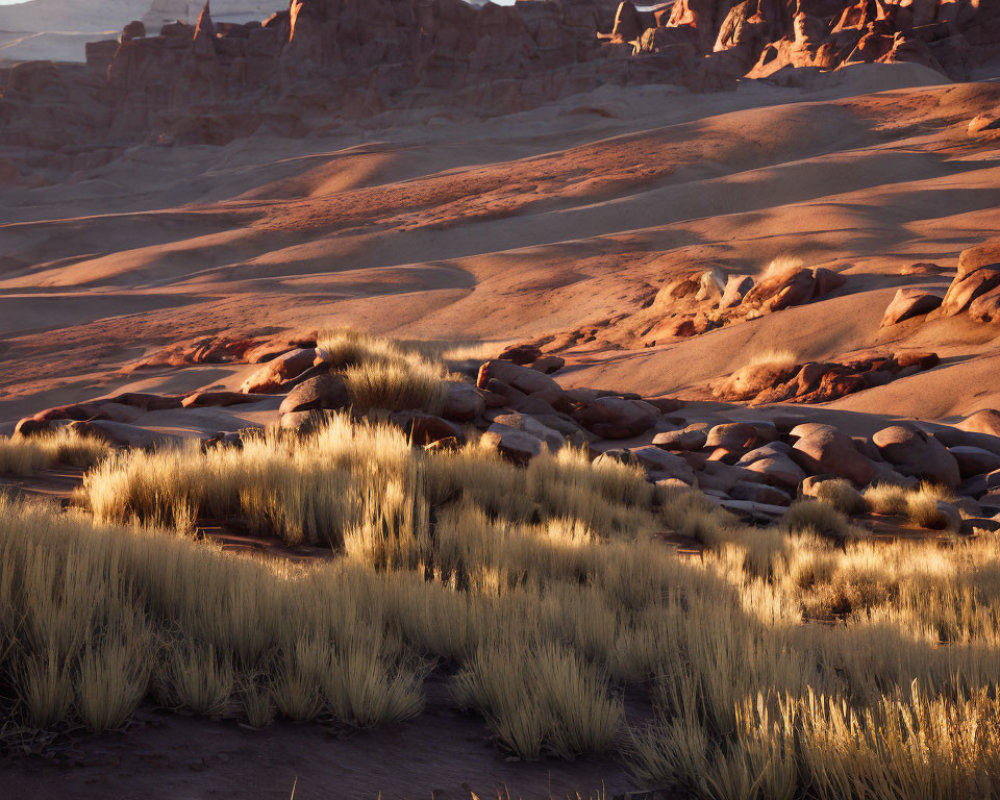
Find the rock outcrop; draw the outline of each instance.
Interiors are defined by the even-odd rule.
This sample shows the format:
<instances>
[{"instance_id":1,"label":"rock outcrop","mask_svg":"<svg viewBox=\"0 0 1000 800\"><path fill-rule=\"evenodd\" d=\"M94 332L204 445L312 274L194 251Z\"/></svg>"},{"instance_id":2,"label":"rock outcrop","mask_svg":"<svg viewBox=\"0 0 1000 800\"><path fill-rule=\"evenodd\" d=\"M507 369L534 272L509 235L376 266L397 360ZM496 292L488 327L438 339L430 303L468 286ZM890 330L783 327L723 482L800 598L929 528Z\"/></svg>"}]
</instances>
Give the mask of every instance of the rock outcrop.
<instances>
[{"instance_id":1,"label":"rock outcrop","mask_svg":"<svg viewBox=\"0 0 1000 800\"><path fill-rule=\"evenodd\" d=\"M611 0L519 0L513 6L473 5L461 0L298 0L260 22L215 22L207 4L197 18L191 3L180 0L156 0L143 20L121 19L122 36L86 46L87 67L38 62L19 65L0 89L0 145L47 150L95 148L131 142L222 144L260 130L287 136L304 136L319 121L366 117L389 110L485 115L514 112L601 85L651 82L680 84L697 91L732 88L742 76L787 82L786 70L829 70L860 62L915 61L959 80L1000 61L1000 14L993 4L971 0L879 0L744 0L684 0L650 10ZM783 304L808 291L807 277L799 273L784 290Z\"/></svg>"}]
</instances>

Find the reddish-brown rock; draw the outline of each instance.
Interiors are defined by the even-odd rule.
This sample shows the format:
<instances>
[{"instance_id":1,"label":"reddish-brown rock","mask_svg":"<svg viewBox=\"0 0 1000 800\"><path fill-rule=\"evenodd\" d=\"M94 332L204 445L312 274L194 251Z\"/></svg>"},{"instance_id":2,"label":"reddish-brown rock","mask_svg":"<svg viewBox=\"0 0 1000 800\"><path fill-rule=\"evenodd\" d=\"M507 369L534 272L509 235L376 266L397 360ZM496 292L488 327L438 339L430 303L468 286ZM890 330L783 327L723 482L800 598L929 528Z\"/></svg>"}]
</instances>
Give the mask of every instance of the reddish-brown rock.
<instances>
[{"instance_id":1,"label":"reddish-brown rock","mask_svg":"<svg viewBox=\"0 0 1000 800\"><path fill-rule=\"evenodd\" d=\"M248 394L260 393L265 394L272 393L279 390L285 382L302 374L307 370L311 368L316 357L316 350L313 348L292 350L268 362L245 380L241 388L241 392Z\"/></svg>"},{"instance_id":2,"label":"reddish-brown rock","mask_svg":"<svg viewBox=\"0 0 1000 800\"><path fill-rule=\"evenodd\" d=\"M884 313L880 327L888 327L918 316L923 316L941 306L942 298L938 295L928 293L918 289L910 289L904 288L898 290Z\"/></svg>"},{"instance_id":3,"label":"reddish-brown rock","mask_svg":"<svg viewBox=\"0 0 1000 800\"><path fill-rule=\"evenodd\" d=\"M950 286L942 303L941 310L945 316L954 316L966 310L972 301L1000 285L1000 265L993 265L977 268L956 277Z\"/></svg>"},{"instance_id":4,"label":"reddish-brown rock","mask_svg":"<svg viewBox=\"0 0 1000 800\"><path fill-rule=\"evenodd\" d=\"M572 415L580 425L601 438L610 439L627 439L641 434L650 429L661 415L657 408L643 401L624 399L617 397L604 397L585 404Z\"/></svg>"}]
</instances>

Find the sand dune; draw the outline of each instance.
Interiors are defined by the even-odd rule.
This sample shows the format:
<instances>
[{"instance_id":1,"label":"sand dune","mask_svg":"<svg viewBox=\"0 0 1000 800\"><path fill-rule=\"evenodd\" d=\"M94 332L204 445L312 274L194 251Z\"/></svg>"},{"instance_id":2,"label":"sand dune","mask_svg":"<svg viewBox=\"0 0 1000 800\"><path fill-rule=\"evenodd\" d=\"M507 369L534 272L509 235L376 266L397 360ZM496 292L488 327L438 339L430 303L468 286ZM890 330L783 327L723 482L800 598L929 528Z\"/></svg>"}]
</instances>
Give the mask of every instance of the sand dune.
<instances>
[{"instance_id":1,"label":"sand dune","mask_svg":"<svg viewBox=\"0 0 1000 800\"><path fill-rule=\"evenodd\" d=\"M352 323L403 336L505 340L558 335L590 326L600 333L571 351L567 382L651 393L702 395L708 382L735 369L749 353L781 345L809 358L836 358L876 347L935 349L947 363L931 372L838 401L837 407L874 412L889 402L897 413L943 419L1000 403L1000 388L982 380L991 362L993 331L958 319L879 331L879 319L895 288L910 285L946 286L951 277L899 276L900 268L920 260L952 268L959 252L997 229L1000 170L992 140L967 136L968 119L1000 96L998 85L926 86L928 70L878 64L837 76L839 83L813 92L754 85L726 95L692 95L667 86L601 91L484 124L343 132L297 142L257 136L225 147L134 147L121 161L74 175L68 185L0 189L6 221L0 228L0 303L11 308L2 325L5 386L0 417L10 421L58 393L63 403L120 384L123 365L149 348L197 335ZM644 307L672 274L705 266L752 273L783 254L846 271L848 285L832 299L660 346L644 348L638 330ZM928 389L978 381L984 385L959 392ZM238 377L215 369L212 384L229 385ZM889 80L904 88L876 94Z\"/></svg>"}]
</instances>

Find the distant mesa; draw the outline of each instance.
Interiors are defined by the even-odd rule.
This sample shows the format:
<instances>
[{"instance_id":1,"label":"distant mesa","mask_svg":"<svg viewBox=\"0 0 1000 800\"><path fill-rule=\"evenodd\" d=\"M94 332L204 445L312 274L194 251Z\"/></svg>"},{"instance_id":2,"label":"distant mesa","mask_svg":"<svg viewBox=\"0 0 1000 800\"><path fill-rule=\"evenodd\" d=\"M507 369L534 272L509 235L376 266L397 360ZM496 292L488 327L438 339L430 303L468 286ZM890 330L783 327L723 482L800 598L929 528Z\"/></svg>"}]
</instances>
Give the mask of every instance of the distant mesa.
<instances>
[{"instance_id":1,"label":"distant mesa","mask_svg":"<svg viewBox=\"0 0 1000 800\"><path fill-rule=\"evenodd\" d=\"M1000 3L933 0L857 0L681 0L651 7L610 0L518 0L514 5L473 5L463 0L298 0L274 12L278 0L221 0L197 8L190 0L122 0L116 3L73 3L64 9L57 0L34 0L12 17L0 11L0 22L62 10L74 21L91 12L97 25L114 12L119 35L86 45L86 66L27 62L0 74L0 145L46 150L137 142L221 144L259 131L297 137L315 128L394 111L417 116L436 108L448 114L485 116L515 112L603 85L670 83L695 91L726 91L747 77L787 85L814 83L822 74L858 63L912 62L947 78L962 80L1000 63ZM992 117L973 126L981 135L993 135Z\"/></svg>"}]
</instances>

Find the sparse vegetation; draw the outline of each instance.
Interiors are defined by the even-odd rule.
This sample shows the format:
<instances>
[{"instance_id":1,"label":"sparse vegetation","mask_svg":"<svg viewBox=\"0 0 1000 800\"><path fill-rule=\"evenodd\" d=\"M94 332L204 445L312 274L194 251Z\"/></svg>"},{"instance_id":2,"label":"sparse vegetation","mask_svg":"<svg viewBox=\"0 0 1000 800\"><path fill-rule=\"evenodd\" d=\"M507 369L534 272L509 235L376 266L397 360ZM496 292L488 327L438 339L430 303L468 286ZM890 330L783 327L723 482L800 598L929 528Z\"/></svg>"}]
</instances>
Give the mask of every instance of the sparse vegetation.
<instances>
[{"instance_id":1,"label":"sparse vegetation","mask_svg":"<svg viewBox=\"0 0 1000 800\"><path fill-rule=\"evenodd\" d=\"M796 533L810 532L836 539L842 539L850 535L849 521L846 515L833 505L821 500L803 499L792 504L782 517L782 524L790 531Z\"/></svg>"},{"instance_id":2,"label":"sparse vegetation","mask_svg":"<svg viewBox=\"0 0 1000 800\"><path fill-rule=\"evenodd\" d=\"M416 346L407 347L395 341L348 329L322 333L316 341L319 357L336 369L343 371L353 407L362 414L372 409L404 410L418 408L433 413L439 413L445 400L448 373L441 359L426 354L422 349Z\"/></svg>"},{"instance_id":3,"label":"sparse vegetation","mask_svg":"<svg viewBox=\"0 0 1000 800\"><path fill-rule=\"evenodd\" d=\"M924 482L916 490L891 484L878 484L865 490L863 497L868 509L875 513L903 517L915 525L931 529L955 529L960 521L957 510L953 515L944 511L939 503L946 503L951 498L951 494L947 489Z\"/></svg>"},{"instance_id":4,"label":"sparse vegetation","mask_svg":"<svg viewBox=\"0 0 1000 800\"><path fill-rule=\"evenodd\" d=\"M539 456L523 469L472 443L452 453L416 450L396 427L343 414L306 436L269 431L234 448L135 450L107 455L86 475L82 494L91 514L0 498L0 707L10 722L3 737L83 727L94 732L122 727L142 702L261 728L275 719L328 720L359 728L399 723L422 713L427 675L449 682L454 705L481 716L503 752L521 759L607 755L624 758L642 785L669 785L705 798L905 798L996 797L1000 792L1000 732L996 725L1000 679L1000 537L993 533L949 542L907 541L877 544L855 536L847 515L861 510L860 495L845 481L827 481L768 529L744 527L697 490L653 488L640 469L569 448ZM190 535L206 520L239 520L252 530L331 547L331 559L302 564L231 555ZM863 505L929 525L939 523L941 490L878 486L865 491ZM396 368L413 354L349 337L331 337L322 345L343 368ZM659 540L662 533L681 533L703 544L701 558L685 559ZM647 708L626 718L624 697Z\"/></svg>"},{"instance_id":5,"label":"sparse vegetation","mask_svg":"<svg viewBox=\"0 0 1000 800\"><path fill-rule=\"evenodd\" d=\"M866 510L866 500L850 481L843 479L822 480L817 485L813 496L818 500L832 506L841 513L849 516L862 513Z\"/></svg>"},{"instance_id":6,"label":"sparse vegetation","mask_svg":"<svg viewBox=\"0 0 1000 800\"><path fill-rule=\"evenodd\" d=\"M52 467L58 464L80 467L89 467L96 463L109 452L108 444L94 438L81 436L70 428L64 428L55 432L40 434L29 438L19 437L0 437L0 473L10 473L18 475L27 475L38 470Z\"/></svg>"}]
</instances>

